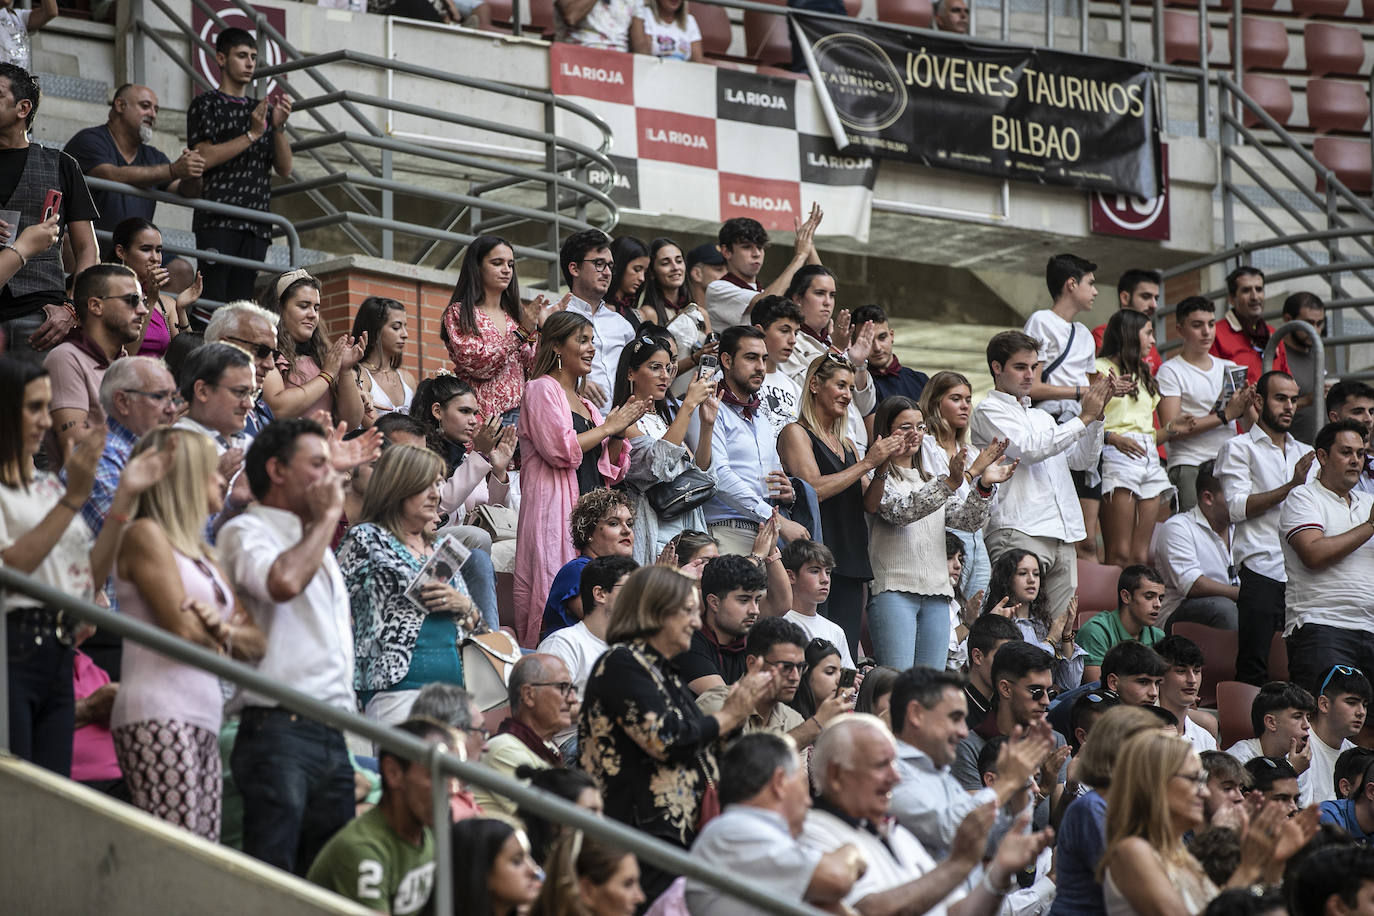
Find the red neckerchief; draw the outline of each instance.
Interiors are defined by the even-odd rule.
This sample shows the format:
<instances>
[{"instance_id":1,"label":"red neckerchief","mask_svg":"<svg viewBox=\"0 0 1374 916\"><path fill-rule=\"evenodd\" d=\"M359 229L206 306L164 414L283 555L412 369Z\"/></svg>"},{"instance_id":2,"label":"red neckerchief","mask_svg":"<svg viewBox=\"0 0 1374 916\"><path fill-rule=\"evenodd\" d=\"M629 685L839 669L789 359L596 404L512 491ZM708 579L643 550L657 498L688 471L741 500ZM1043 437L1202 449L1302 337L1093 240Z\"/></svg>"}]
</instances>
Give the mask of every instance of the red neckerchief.
<instances>
[{"instance_id":1,"label":"red neckerchief","mask_svg":"<svg viewBox=\"0 0 1374 916\"><path fill-rule=\"evenodd\" d=\"M64 342L69 343L94 359L99 369L107 369L111 363L111 359L96 343L86 336L80 326L76 326L69 333Z\"/></svg>"},{"instance_id":2,"label":"red neckerchief","mask_svg":"<svg viewBox=\"0 0 1374 916\"><path fill-rule=\"evenodd\" d=\"M1240 322L1242 334L1246 336L1252 347L1261 352L1265 349L1272 333L1272 328L1262 319L1251 329L1247 329L1244 322Z\"/></svg>"},{"instance_id":3,"label":"red neckerchief","mask_svg":"<svg viewBox=\"0 0 1374 916\"><path fill-rule=\"evenodd\" d=\"M761 288L757 284L746 281L730 272L728 272L720 279L722 279L740 288L758 292Z\"/></svg>"},{"instance_id":4,"label":"red neckerchief","mask_svg":"<svg viewBox=\"0 0 1374 916\"><path fill-rule=\"evenodd\" d=\"M509 717L503 721L498 729L498 734L511 734L552 767L562 766L560 756L553 749L530 728L513 717Z\"/></svg>"},{"instance_id":5,"label":"red neckerchief","mask_svg":"<svg viewBox=\"0 0 1374 916\"><path fill-rule=\"evenodd\" d=\"M746 637L741 637L733 643L724 645L717 641L713 629L709 626L702 626L700 631L703 637L712 646L716 653L718 666L723 667L723 654L728 653L735 655L745 651L746 645Z\"/></svg>"},{"instance_id":6,"label":"red neckerchief","mask_svg":"<svg viewBox=\"0 0 1374 916\"><path fill-rule=\"evenodd\" d=\"M745 420L752 422L754 415L761 405L760 397L755 393L748 402L741 400L733 391L728 384L722 382L720 386L722 403L738 408L740 413Z\"/></svg>"},{"instance_id":7,"label":"red neckerchief","mask_svg":"<svg viewBox=\"0 0 1374 916\"><path fill-rule=\"evenodd\" d=\"M832 345L828 326L825 330L817 331L806 324L803 321L800 325L800 329L805 333L828 347Z\"/></svg>"},{"instance_id":8,"label":"red neckerchief","mask_svg":"<svg viewBox=\"0 0 1374 916\"><path fill-rule=\"evenodd\" d=\"M902 368L897 357L894 353L886 367L879 370L873 370L870 366L870 371L879 376L886 377L894 377L898 376Z\"/></svg>"}]
</instances>

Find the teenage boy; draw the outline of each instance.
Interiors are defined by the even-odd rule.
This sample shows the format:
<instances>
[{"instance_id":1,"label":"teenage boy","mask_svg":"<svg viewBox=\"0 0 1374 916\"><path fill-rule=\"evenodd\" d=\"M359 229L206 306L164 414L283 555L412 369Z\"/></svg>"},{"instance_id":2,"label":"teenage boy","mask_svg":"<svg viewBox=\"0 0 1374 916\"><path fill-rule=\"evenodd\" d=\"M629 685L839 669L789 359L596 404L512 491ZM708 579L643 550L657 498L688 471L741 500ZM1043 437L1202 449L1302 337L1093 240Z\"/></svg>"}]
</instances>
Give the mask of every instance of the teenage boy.
<instances>
[{"instance_id":1,"label":"teenage boy","mask_svg":"<svg viewBox=\"0 0 1374 916\"><path fill-rule=\"evenodd\" d=\"M707 299L707 291L710 284L724 277L728 270L726 261L717 245L706 243L692 249L685 255L686 281L689 302L699 304L703 309Z\"/></svg>"},{"instance_id":2,"label":"teenage boy","mask_svg":"<svg viewBox=\"0 0 1374 916\"><path fill-rule=\"evenodd\" d=\"M900 395L918 403L922 391L929 379L927 375L901 365L894 351L895 336L885 312L879 305L869 304L856 309L851 316L851 327L860 328L870 323L873 330L873 343L867 362L870 374L877 390L876 395L879 403L889 397Z\"/></svg>"},{"instance_id":3,"label":"teenage boy","mask_svg":"<svg viewBox=\"0 0 1374 916\"><path fill-rule=\"evenodd\" d=\"M1298 775L1290 763L1281 756L1261 756L1252 758L1242 765L1251 778L1250 795L1258 797L1252 810L1257 810L1276 802L1285 809L1285 817L1294 814L1303 806L1303 792Z\"/></svg>"},{"instance_id":4,"label":"teenage boy","mask_svg":"<svg viewBox=\"0 0 1374 916\"><path fill-rule=\"evenodd\" d=\"M1343 664L1374 671L1374 613L1369 605L1374 586L1374 497L1354 488L1364 468L1367 444L1365 428L1354 419L1325 425L1315 438L1316 454L1320 467L1315 479L1294 489L1283 503L1278 522L1287 576L1285 632L1287 636L1291 680L1311 689L1334 665Z\"/></svg>"},{"instance_id":5,"label":"teenage boy","mask_svg":"<svg viewBox=\"0 0 1374 916\"><path fill-rule=\"evenodd\" d=\"M1341 753L1337 758L1333 774L1333 788L1336 799L1348 799L1356 792L1366 769L1374 763L1374 750L1356 746Z\"/></svg>"},{"instance_id":6,"label":"teenage boy","mask_svg":"<svg viewBox=\"0 0 1374 916\"><path fill-rule=\"evenodd\" d=\"M1167 469L1178 495L1180 512L1186 512L1195 506L1195 481L1198 466L1215 459L1221 446L1236 434L1235 425L1255 397L1248 387L1238 391L1231 371L1237 364L1210 353L1216 334L1216 318L1211 302L1195 295L1179 302L1174 311L1176 330L1182 342L1181 354L1166 361L1156 374L1160 397L1157 410L1160 424L1175 430L1168 446Z\"/></svg>"},{"instance_id":7,"label":"teenage boy","mask_svg":"<svg viewBox=\"0 0 1374 916\"><path fill-rule=\"evenodd\" d=\"M222 74L216 91L199 94L187 108L188 146L203 159L202 199L268 212L270 208L270 170L285 178L292 172L292 152L289 138L283 128L292 108L291 97L284 92L255 101L246 95L257 65L256 39L242 28L224 28L215 41L215 58ZM259 261L265 258L271 236L271 227L266 223L195 210L192 225L198 249ZM203 298L222 302L254 298L255 270L219 264L202 258Z\"/></svg>"},{"instance_id":8,"label":"teenage boy","mask_svg":"<svg viewBox=\"0 0 1374 916\"><path fill-rule=\"evenodd\" d=\"M719 249L727 268L725 275L707 286L705 304L713 326L720 329L743 323L749 318L751 307L765 295L783 295L789 286L796 271L805 264L819 264L820 260L814 246L814 235L824 215L819 206L814 202L807 220L797 226L793 255L786 268L765 288L756 281L764 263L765 251L769 244L769 235L758 221L747 217L737 217L724 221L718 234Z\"/></svg>"},{"instance_id":9,"label":"teenage boy","mask_svg":"<svg viewBox=\"0 0 1374 916\"><path fill-rule=\"evenodd\" d=\"M1124 272L1119 278L1117 288L1119 309L1139 312L1153 319L1160 303L1160 292L1161 276L1157 271L1133 268ZM1157 374L1161 366L1162 358L1153 342L1148 352L1142 356L1153 373ZM1107 324L1103 323L1092 329L1095 345L1100 351Z\"/></svg>"},{"instance_id":10,"label":"teenage boy","mask_svg":"<svg viewBox=\"0 0 1374 916\"><path fill-rule=\"evenodd\" d=\"M536 652L559 657L567 666L581 699L593 664L608 648L605 638L614 598L621 586L638 565L632 558L616 555L592 558L581 570L579 595L576 603L581 606L582 616L575 624L556 630L539 643Z\"/></svg>"},{"instance_id":11,"label":"teenage boy","mask_svg":"<svg viewBox=\"0 0 1374 916\"><path fill-rule=\"evenodd\" d=\"M1265 278L1262 270L1249 266L1240 266L1226 278L1228 310L1223 321L1217 325L1215 338L1211 350L1213 355L1230 360L1247 368L1247 381L1255 385L1263 373L1262 354L1274 330L1263 318L1265 295ZM1286 346L1280 343L1272 369L1288 373Z\"/></svg>"},{"instance_id":12,"label":"teenage boy","mask_svg":"<svg viewBox=\"0 0 1374 916\"><path fill-rule=\"evenodd\" d=\"M764 333L767 352L766 373L759 391L762 413L773 428L775 437L790 423L798 421L800 414L800 385L782 367L792 354L802 319L801 312L795 303L785 297L769 295L762 298L754 304L751 314L752 325Z\"/></svg>"},{"instance_id":13,"label":"teenage boy","mask_svg":"<svg viewBox=\"0 0 1374 916\"><path fill-rule=\"evenodd\" d=\"M1165 637L1155 644L1154 649L1168 666L1161 681L1159 691L1159 705L1173 714L1179 720L1178 733L1190 742L1198 753L1217 750L1216 736L1193 718L1203 677L1204 655L1197 644L1183 636L1171 635Z\"/></svg>"},{"instance_id":14,"label":"teenage boy","mask_svg":"<svg viewBox=\"0 0 1374 916\"><path fill-rule=\"evenodd\" d=\"M1235 758L1223 752L1214 750L1199 753L1203 768L1207 773L1209 794L1204 803L1206 821L1211 823L1222 808L1242 806L1244 802L1244 794L1250 784L1249 774Z\"/></svg>"},{"instance_id":15,"label":"teenage boy","mask_svg":"<svg viewBox=\"0 0 1374 916\"><path fill-rule=\"evenodd\" d=\"M1316 713L1312 720L1309 741L1312 756L1306 803L1314 804L1336 798L1334 774L1337 760L1341 753L1356 746L1352 740L1363 728L1371 698L1371 683L1360 670L1344 665L1336 665L1331 668L1324 679L1316 699Z\"/></svg>"},{"instance_id":16,"label":"teenage boy","mask_svg":"<svg viewBox=\"0 0 1374 916\"><path fill-rule=\"evenodd\" d=\"M1163 577L1151 567L1139 565L1125 567L1118 579L1118 608L1095 615L1079 630L1076 638L1077 644L1087 652L1082 683L1098 680L1103 659L1108 651L1118 643L1128 640L1135 640L1150 647L1163 638L1163 631L1154 625L1158 618L1164 593Z\"/></svg>"},{"instance_id":17,"label":"teenage boy","mask_svg":"<svg viewBox=\"0 0 1374 916\"><path fill-rule=\"evenodd\" d=\"M1315 456L1310 448L1297 442L1289 432L1298 399L1298 386L1288 374L1276 371L1261 375L1256 387L1262 405L1258 421L1247 433L1225 441L1217 457L1215 467L1235 530L1233 557L1239 568L1239 609L1237 680L1258 686L1268 682L1268 659L1273 635L1284 630L1287 576L1279 529L1282 504L1290 493L1307 481Z\"/></svg>"},{"instance_id":18,"label":"teenage boy","mask_svg":"<svg viewBox=\"0 0 1374 916\"><path fill-rule=\"evenodd\" d=\"M1019 642L1023 640L1020 630L1010 619L994 614L984 614L976 619L970 627L966 643L968 650L968 677L963 688L968 705L967 720L970 729L977 728L990 711L992 704L992 667L998 652L1007 642Z\"/></svg>"},{"instance_id":19,"label":"teenage boy","mask_svg":"<svg viewBox=\"0 0 1374 916\"><path fill-rule=\"evenodd\" d=\"M1129 640L1113 646L1104 657L1101 667L1101 687L1111 691L1119 697L1124 706L1151 707L1157 703L1161 682L1169 666L1158 653L1137 641Z\"/></svg>"},{"instance_id":20,"label":"teenage boy","mask_svg":"<svg viewBox=\"0 0 1374 916\"><path fill-rule=\"evenodd\" d=\"M1287 357L1288 369L1300 386L1299 409L1294 419L1293 434L1302 442L1311 443L1321 424L1314 411L1312 383L1315 374L1318 385L1325 385L1325 366L1316 363L1313 342L1305 332L1298 331L1285 337L1283 348ZM1320 336L1324 336L1326 321L1325 308L1322 299L1311 292L1298 292L1286 297L1282 307L1283 322L1303 321L1313 326Z\"/></svg>"},{"instance_id":21,"label":"teenage boy","mask_svg":"<svg viewBox=\"0 0 1374 916\"><path fill-rule=\"evenodd\" d=\"M1307 789L1307 775L1311 764L1310 731L1310 719L1317 705L1311 694L1295 683L1275 681L1264 685L1252 703L1251 718L1254 737L1239 741L1225 751L1242 763L1258 756L1286 758L1303 783L1304 796Z\"/></svg>"},{"instance_id":22,"label":"teenage boy","mask_svg":"<svg viewBox=\"0 0 1374 916\"><path fill-rule=\"evenodd\" d=\"M1239 588L1232 558L1234 531L1219 482L1214 474L1214 461L1208 460L1197 467L1195 503L1193 508L1174 515L1165 521L1155 542L1153 551L1167 588L1158 619L1168 633L1175 622L1191 622L1228 630L1237 629Z\"/></svg>"},{"instance_id":23,"label":"teenage boy","mask_svg":"<svg viewBox=\"0 0 1374 916\"><path fill-rule=\"evenodd\" d=\"M844 711L842 704L831 703L814 718L804 719L791 705L805 671L806 634L798 627L780 618L764 618L751 628L745 640L745 674L769 671L773 676L769 687L760 697L741 728L745 735L761 731L789 735L800 749L809 746L819 734L825 722ZM697 698L698 709L708 715L721 710L731 689L723 684L706 691Z\"/></svg>"},{"instance_id":24,"label":"teenage boy","mask_svg":"<svg viewBox=\"0 0 1374 916\"><path fill-rule=\"evenodd\" d=\"M702 608L700 628L693 633L691 647L674 659L683 679L697 696L714 687L732 684L746 673L746 636L761 614L760 603L766 594L767 578L757 564L743 556L726 554L710 560L703 569L701 580Z\"/></svg>"},{"instance_id":25,"label":"teenage boy","mask_svg":"<svg viewBox=\"0 0 1374 916\"><path fill-rule=\"evenodd\" d=\"M986 530L987 550L992 557L1015 547L1035 553L1045 571L1042 587L1055 614L1062 614L1077 585L1077 555L1073 545L1089 537L1079 501L1046 497L1074 492L1073 469L1097 468L1103 442L1102 412L1112 393L1111 380L1105 376L1080 391L1082 402L1074 401L1075 413L1059 425L1047 411L1030 405L1041 344L1036 338L1015 330L996 334L987 344L987 362L996 388L975 407L970 424L971 440L976 449L986 448L993 439L1009 439L1006 456L1021 461L1016 476L1002 485ZM1085 328L1084 339L1091 351L1091 338ZM1066 281L1076 289L1079 281Z\"/></svg>"},{"instance_id":26,"label":"teenage boy","mask_svg":"<svg viewBox=\"0 0 1374 916\"><path fill-rule=\"evenodd\" d=\"M792 587L792 607L783 617L804 629L808 637L828 640L840 649L842 666L846 668L855 668L844 631L839 625L817 613L817 607L829 598L831 571L835 564L833 553L823 544L807 539L799 539L786 544L782 551L782 561Z\"/></svg>"},{"instance_id":27,"label":"teenage boy","mask_svg":"<svg viewBox=\"0 0 1374 916\"><path fill-rule=\"evenodd\" d=\"M1291 902L1291 916L1364 916L1374 910L1374 850L1363 846L1341 846L1304 858L1289 881L1291 889L1285 895ZM1358 831L1346 828L1352 836L1363 835L1367 838L1374 830L1374 799L1370 799Z\"/></svg>"}]
</instances>

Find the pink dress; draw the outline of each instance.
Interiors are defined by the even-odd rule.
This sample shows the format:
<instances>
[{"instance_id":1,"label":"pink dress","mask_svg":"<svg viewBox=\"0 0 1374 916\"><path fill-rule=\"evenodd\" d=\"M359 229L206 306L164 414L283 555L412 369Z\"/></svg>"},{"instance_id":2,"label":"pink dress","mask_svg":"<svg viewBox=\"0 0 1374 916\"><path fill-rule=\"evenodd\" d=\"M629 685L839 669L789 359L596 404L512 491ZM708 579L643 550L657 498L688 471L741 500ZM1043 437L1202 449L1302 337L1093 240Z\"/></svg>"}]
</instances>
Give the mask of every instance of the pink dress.
<instances>
[{"instance_id":1,"label":"pink dress","mask_svg":"<svg viewBox=\"0 0 1374 916\"><path fill-rule=\"evenodd\" d=\"M459 323L460 304L452 301L445 311L443 321L447 336L447 348L455 368L455 375L473 388L480 414L484 420L497 416L519 405L525 388L525 374L533 360L533 344L521 344L514 332L519 325L506 314L504 331L498 330L494 322L478 309L475 315L479 333L475 335L462 333Z\"/></svg>"},{"instance_id":2,"label":"pink dress","mask_svg":"<svg viewBox=\"0 0 1374 916\"><path fill-rule=\"evenodd\" d=\"M517 635L521 645L531 649L537 644L545 601L557 571L575 556L568 520L579 493L576 472L583 458L572 423L572 414L560 382L549 376L542 376L527 383L518 426L521 459L520 484L521 489L513 595ZM630 464L630 449L622 446L620 461L612 464L606 442L585 456L587 461L594 458L607 486L623 479ZM602 415L589 401L582 399L594 425L601 425Z\"/></svg>"},{"instance_id":3,"label":"pink dress","mask_svg":"<svg viewBox=\"0 0 1374 916\"><path fill-rule=\"evenodd\" d=\"M149 309L148 326L137 356L161 357L166 353L171 341L171 334L160 308L154 306Z\"/></svg>"}]
</instances>

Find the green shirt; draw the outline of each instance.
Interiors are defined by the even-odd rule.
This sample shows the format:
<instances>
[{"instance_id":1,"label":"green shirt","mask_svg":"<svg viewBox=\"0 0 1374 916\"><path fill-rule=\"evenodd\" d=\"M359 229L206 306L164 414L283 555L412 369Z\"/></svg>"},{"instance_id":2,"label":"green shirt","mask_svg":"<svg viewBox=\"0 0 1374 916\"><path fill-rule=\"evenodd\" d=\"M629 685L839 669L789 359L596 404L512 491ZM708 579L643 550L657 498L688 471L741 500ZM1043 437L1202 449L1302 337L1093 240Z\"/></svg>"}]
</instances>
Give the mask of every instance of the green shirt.
<instances>
[{"instance_id":1,"label":"green shirt","mask_svg":"<svg viewBox=\"0 0 1374 916\"><path fill-rule=\"evenodd\" d=\"M404 841L391 830L380 807L375 807L353 820L331 838L319 853L307 875L309 881L381 912L402 916L419 912L428 903L434 880L434 847L432 830L424 827L422 846L416 847Z\"/></svg>"},{"instance_id":2,"label":"green shirt","mask_svg":"<svg viewBox=\"0 0 1374 916\"><path fill-rule=\"evenodd\" d=\"M1099 613L1092 618L1077 632L1076 643L1087 652L1086 665L1100 666L1106 653L1117 644L1134 638L1146 646L1152 646L1163 638L1164 634L1161 628L1146 626L1138 637L1132 637L1125 629L1121 621L1119 608Z\"/></svg>"}]
</instances>

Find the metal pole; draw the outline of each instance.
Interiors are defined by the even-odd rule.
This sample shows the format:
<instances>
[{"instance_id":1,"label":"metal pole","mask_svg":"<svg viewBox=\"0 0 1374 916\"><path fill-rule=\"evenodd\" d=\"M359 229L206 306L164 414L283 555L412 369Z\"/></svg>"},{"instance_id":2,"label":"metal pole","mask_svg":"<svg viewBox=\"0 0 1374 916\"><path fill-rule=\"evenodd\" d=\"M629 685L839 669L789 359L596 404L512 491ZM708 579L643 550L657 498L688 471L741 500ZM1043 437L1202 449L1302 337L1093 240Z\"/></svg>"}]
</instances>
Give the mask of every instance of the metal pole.
<instances>
[{"instance_id":1,"label":"metal pole","mask_svg":"<svg viewBox=\"0 0 1374 916\"><path fill-rule=\"evenodd\" d=\"M1278 346L1282 339L1298 330L1306 333L1310 339L1313 352L1313 374L1311 392L1313 396L1313 408L1316 418L1326 417L1324 381L1323 374L1325 363L1325 349L1321 337L1310 323L1299 320L1285 322L1271 334L1262 356L1262 367L1266 373L1272 369Z\"/></svg>"},{"instance_id":2,"label":"metal pole","mask_svg":"<svg viewBox=\"0 0 1374 916\"><path fill-rule=\"evenodd\" d=\"M1234 199L1231 189L1232 176L1231 145L1234 141L1235 130L1230 119L1222 118L1219 129L1220 138L1221 168L1221 192L1223 209L1224 249L1235 248L1235 226ZM1227 90L1224 83L1219 82L1218 89L1219 96ZM1224 110L1224 106L1219 99L1218 111Z\"/></svg>"},{"instance_id":3,"label":"metal pole","mask_svg":"<svg viewBox=\"0 0 1374 916\"><path fill-rule=\"evenodd\" d=\"M1080 0L1079 9L1079 49L1080 53L1087 53L1089 34L1088 24L1089 16L1089 0Z\"/></svg>"},{"instance_id":4,"label":"metal pole","mask_svg":"<svg viewBox=\"0 0 1374 916\"><path fill-rule=\"evenodd\" d=\"M1046 0L1045 7L1046 12L1045 21L1045 47L1053 51L1054 45L1054 29L1055 19L1054 4L1055 0Z\"/></svg>"},{"instance_id":5,"label":"metal pole","mask_svg":"<svg viewBox=\"0 0 1374 916\"><path fill-rule=\"evenodd\" d=\"M143 34L146 13L144 7L143 0L131 0L128 10L128 34L125 44L128 57L127 66L132 82L139 85L146 85L147 81Z\"/></svg>"},{"instance_id":6,"label":"metal pole","mask_svg":"<svg viewBox=\"0 0 1374 916\"><path fill-rule=\"evenodd\" d=\"M1132 53L1130 0L1121 0L1121 57L1126 60L1131 59Z\"/></svg>"},{"instance_id":7,"label":"metal pole","mask_svg":"<svg viewBox=\"0 0 1374 916\"><path fill-rule=\"evenodd\" d=\"M381 195L381 217L386 220L391 220L395 219L394 192L390 187L383 187ZM382 231L382 258L389 260L394 259L394 233L392 229L387 228ZM389 182L392 178L393 152L384 148L381 152L381 170L383 180Z\"/></svg>"},{"instance_id":8,"label":"metal pole","mask_svg":"<svg viewBox=\"0 0 1374 916\"><path fill-rule=\"evenodd\" d=\"M1198 93L1199 138L1206 138L1209 119L1208 105L1210 77L1209 72L1210 66L1208 48L1208 40L1210 36L1210 27L1206 13L1206 4L1200 2L1198 13L1199 53L1199 65L1202 72ZM1232 0L1238 7L1242 0Z\"/></svg>"},{"instance_id":9,"label":"metal pole","mask_svg":"<svg viewBox=\"0 0 1374 916\"><path fill-rule=\"evenodd\" d=\"M1157 65L1163 65L1165 57L1165 44L1163 26L1164 13L1162 0L1154 0L1152 21L1151 26L1154 55L1153 59ZM1160 104L1160 119L1165 132L1168 132L1168 76L1161 70L1158 71Z\"/></svg>"},{"instance_id":10,"label":"metal pole","mask_svg":"<svg viewBox=\"0 0 1374 916\"><path fill-rule=\"evenodd\" d=\"M1001 41L1006 42L1010 41L1010 7L1009 0L1001 0L1000 29L1000 33Z\"/></svg>"},{"instance_id":11,"label":"metal pole","mask_svg":"<svg viewBox=\"0 0 1374 916\"><path fill-rule=\"evenodd\" d=\"M453 885L450 824L452 820L447 791L448 779L443 769L444 756L450 751L441 741L435 744L430 753L428 762L432 784L433 823L435 868L435 881L431 894L430 911L437 914L452 914Z\"/></svg>"},{"instance_id":12,"label":"metal pole","mask_svg":"<svg viewBox=\"0 0 1374 916\"><path fill-rule=\"evenodd\" d=\"M546 185L546 211L553 217L546 228L546 243L550 252L557 254L560 248L560 222L561 214L558 206L559 184L557 147L551 143L546 145L545 160L545 170L550 176ZM556 134L556 111L551 101L544 104L544 130L551 136ZM555 262L549 265L548 272L549 290L557 291L561 278L561 266Z\"/></svg>"}]
</instances>

